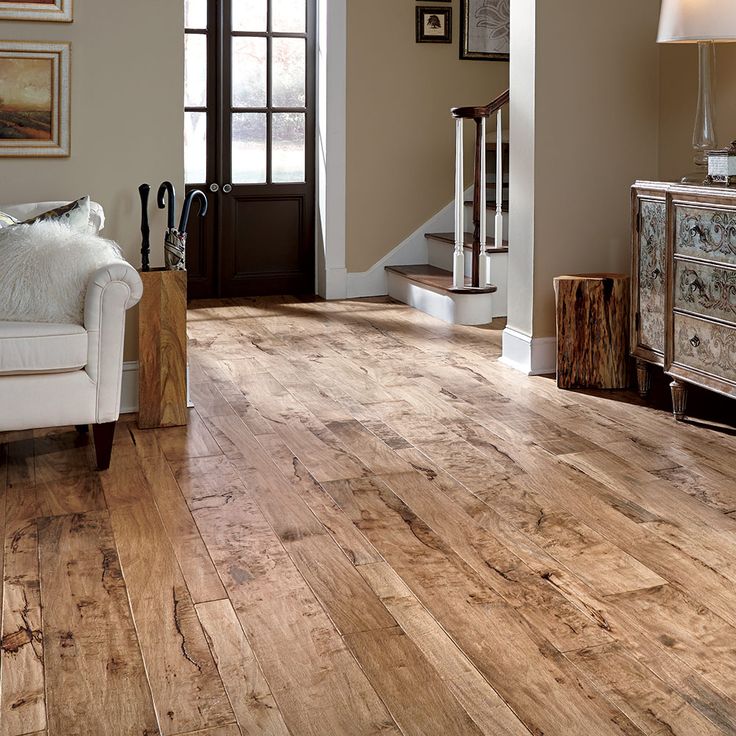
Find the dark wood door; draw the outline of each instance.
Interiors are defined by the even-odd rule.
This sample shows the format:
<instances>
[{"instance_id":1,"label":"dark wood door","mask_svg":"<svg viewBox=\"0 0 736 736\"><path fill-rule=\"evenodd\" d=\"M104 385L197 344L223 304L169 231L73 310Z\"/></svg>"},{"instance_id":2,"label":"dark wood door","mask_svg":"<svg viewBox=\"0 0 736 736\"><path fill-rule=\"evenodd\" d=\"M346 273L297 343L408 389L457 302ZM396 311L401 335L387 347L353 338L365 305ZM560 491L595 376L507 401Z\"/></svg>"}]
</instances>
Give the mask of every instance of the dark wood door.
<instances>
[{"instance_id":1,"label":"dark wood door","mask_svg":"<svg viewBox=\"0 0 736 736\"><path fill-rule=\"evenodd\" d=\"M188 248L189 298L222 297L314 292L315 166L315 0L187 0L187 56L185 149L187 189L203 188L210 202L209 216L191 224Z\"/></svg>"}]
</instances>

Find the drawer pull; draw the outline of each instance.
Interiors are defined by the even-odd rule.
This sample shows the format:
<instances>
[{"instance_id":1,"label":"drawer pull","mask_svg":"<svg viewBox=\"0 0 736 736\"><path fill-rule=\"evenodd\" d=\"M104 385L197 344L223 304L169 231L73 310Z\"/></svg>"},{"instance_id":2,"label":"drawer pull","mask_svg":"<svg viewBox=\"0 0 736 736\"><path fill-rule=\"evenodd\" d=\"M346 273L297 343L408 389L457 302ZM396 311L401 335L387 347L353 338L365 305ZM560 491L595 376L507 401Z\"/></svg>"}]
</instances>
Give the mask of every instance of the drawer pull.
<instances>
[{"instance_id":1,"label":"drawer pull","mask_svg":"<svg viewBox=\"0 0 736 736\"><path fill-rule=\"evenodd\" d=\"M696 335L694 335L689 341L691 345L695 348L697 348L700 346L701 342L700 338Z\"/></svg>"}]
</instances>

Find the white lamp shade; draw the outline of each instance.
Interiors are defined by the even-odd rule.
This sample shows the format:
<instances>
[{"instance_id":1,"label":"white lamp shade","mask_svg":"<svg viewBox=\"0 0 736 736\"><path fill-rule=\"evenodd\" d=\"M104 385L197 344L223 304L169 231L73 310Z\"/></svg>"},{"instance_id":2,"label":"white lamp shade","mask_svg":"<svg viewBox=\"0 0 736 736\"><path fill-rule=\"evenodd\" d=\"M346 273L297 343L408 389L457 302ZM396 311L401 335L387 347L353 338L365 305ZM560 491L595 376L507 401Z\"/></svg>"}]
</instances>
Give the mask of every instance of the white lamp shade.
<instances>
[{"instance_id":1,"label":"white lamp shade","mask_svg":"<svg viewBox=\"0 0 736 736\"><path fill-rule=\"evenodd\" d=\"M736 0L662 0L657 43L693 43L701 41L736 42Z\"/></svg>"}]
</instances>

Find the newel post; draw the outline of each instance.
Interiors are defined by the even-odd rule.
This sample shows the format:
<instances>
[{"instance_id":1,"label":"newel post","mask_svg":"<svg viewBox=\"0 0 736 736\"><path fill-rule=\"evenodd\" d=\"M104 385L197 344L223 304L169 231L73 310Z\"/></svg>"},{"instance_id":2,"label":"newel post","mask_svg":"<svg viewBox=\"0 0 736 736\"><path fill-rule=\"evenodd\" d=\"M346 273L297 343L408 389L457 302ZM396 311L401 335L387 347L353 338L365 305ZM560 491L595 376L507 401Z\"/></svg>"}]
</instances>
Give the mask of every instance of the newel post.
<instances>
[{"instance_id":1,"label":"newel post","mask_svg":"<svg viewBox=\"0 0 736 736\"><path fill-rule=\"evenodd\" d=\"M455 247L453 261L453 287L460 290L465 286L464 263L464 157L463 122L462 118L456 118L456 151L455 174Z\"/></svg>"}]
</instances>

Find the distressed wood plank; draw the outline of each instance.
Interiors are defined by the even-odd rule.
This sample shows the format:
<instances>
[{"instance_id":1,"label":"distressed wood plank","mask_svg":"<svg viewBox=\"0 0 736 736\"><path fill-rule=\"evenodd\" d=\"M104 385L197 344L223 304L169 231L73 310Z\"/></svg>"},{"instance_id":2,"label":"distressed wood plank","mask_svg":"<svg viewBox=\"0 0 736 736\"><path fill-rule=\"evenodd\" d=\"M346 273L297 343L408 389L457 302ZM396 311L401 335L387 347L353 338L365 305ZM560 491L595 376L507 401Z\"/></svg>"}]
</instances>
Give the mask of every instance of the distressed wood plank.
<instances>
[{"instance_id":1,"label":"distressed wood plank","mask_svg":"<svg viewBox=\"0 0 736 736\"><path fill-rule=\"evenodd\" d=\"M240 728L244 734L261 734L265 736L289 736L279 709L229 600L222 600L199 604L195 607L203 626L218 669L233 707Z\"/></svg>"},{"instance_id":2,"label":"distressed wood plank","mask_svg":"<svg viewBox=\"0 0 736 736\"><path fill-rule=\"evenodd\" d=\"M176 734L229 723L235 720L195 611L193 603L156 508L147 492L136 503L119 506L113 503L110 516L138 635L163 733ZM107 475L103 483L107 495L109 485L113 498L115 493L113 485Z\"/></svg>"},{"instance_id":3,"label":"distressed wood plank","mask_svg":"<svg viewBox=\"0 0 736 736\"><path fill-rule=\"evenodd\" d=\"M93 733L103 736L137 736L160 733L130 612L126 590L108 518L104 512L43 519L39 524L39 537L44 640L44 660L48 681L47 694L49 733L73 736L84 736Z\"/></svg>"}]
</instances>

